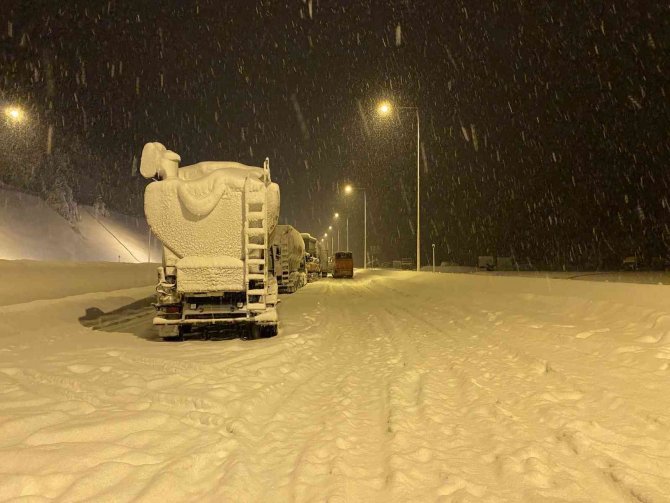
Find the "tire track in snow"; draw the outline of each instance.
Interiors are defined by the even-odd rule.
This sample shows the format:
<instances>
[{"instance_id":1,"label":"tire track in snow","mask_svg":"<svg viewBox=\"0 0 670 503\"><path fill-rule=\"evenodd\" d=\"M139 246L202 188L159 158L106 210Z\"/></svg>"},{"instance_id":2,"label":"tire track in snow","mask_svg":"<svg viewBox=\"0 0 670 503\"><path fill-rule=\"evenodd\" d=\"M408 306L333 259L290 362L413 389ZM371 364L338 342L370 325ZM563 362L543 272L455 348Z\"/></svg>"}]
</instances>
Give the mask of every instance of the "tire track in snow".
<instances>
[{"instance_id":1,"label":"tire track in snow","mask_svg":"<svg viewBox=\"0 0 670 503\"><path fill-rule=\"evenodd\" d=\"M11 464L0 461L0 477L5 483L0 495L16 497L27 484L38 494L60 499L95 498L83 485L112 487L117 500L173 498L183 500L279 500L424 501L549 500L664 501L663 485L670 445L658 442L667 427L659 407L632 405L631 396L615 389L634 374L625 373L609 382L597 382L597 366L612 369L635 353L623 353L613 361L604 352L582 360L595 367L579 373L569 360L600 337L614 337L624 328L609 323L610 333L598 332L570 347L578 330L602 328L606 320L586 306L578 315L590 318L580 329L575 318L529 297L527 310L517 296L499 298L488 295L466 299L443 278L416 289L411 276L369 273L351 281L323 281L309 285L281 303L281 335L271 340L162 343L120 337L67 352L56 352L39 365L40 376L26 377L27 362L13 356L23 350L14 345L4 361L2 379L10 384L2 397L18 407L58 408L54 416L29 416L25 422L39 444L0 447L0 459L25 459L26 475L11 474ZM662 314L649 313L642 323L656 326L645 333L661 344ZM133 330L139 319L115 322L113 330ZM52 490L53 477L67 477L70 486ZM12 439L31 438L16 429ZM87 396L99 401L84 408ZM665 382L662 373L655 373L659 386ZM613 306L603 316L615 316ZM52 467L47 475L38 466Z\"/></svg>"},{"instance_id":2,"label":"tire track in snow","mask_svg":"<svg viewBox=\"0 0 670 503\"><path fill-rule=\"evenodd\" d=\"M585 402L581 386L579 391L567 376L558 374L549 368L547 360L528 355L516 348L509 350L504 345L504 341L491 336L495 331L495 327L491 327L489 323L484 323L485 331L475 330L471 327L461 331L474 333L474 338L487 343L489 350L473 353L486 359L485 360L469 359L467 368L478 367L480 375L487 376L487 361L492 362L504 355L517 362L520 356L529 362L526 374L508 375L508 379L522 379L514 389L523 389L525 382L531 382L537 379L543 379L543 374L549 374L551 382L547 384L553 388L564 388L540 395L543 399L545 408L548 401L556 410L553 417L563 420L566 412L566 404L575 404L582 407ZM596 485L602 485L601 473L598 467L599 459L569 459L557 460L552 452L545 449L543 464L535 466L535 474L531 479L540 487L549 483L550 472L546 466L558 464L569 470L574 463L582 468L578 472L572 471L575 477L581 474L582 478L585 470ZM524 417L524 414L516 415L509 411L509 404L506 408L498 407L503 416L512 417L520 425L532 425L542 421L542 417ZM472 376L469 380L480 389L475 392L481 395L489 394L493 400L494 396L480 377ZM668 479L660 465L655 468L658 489ZM595 393L596 398L593 402L593 407L600 406L599 393ZM408 311L410 315L422 320L422 316ZM465 318L481 323L471 314ZM427 326L436 329L434 323L426 322ZM554 431L551 426L546 428L548 434ZM521 428L520 435L526 433L527 428ZM513 437L505 441L513 444ZM597 445L598 441L594 439L591 445ZM463 383L463 389L467 389L467 383ZM531 395L523 398L535 398ZM631 418L634 425L636 418ZM607 456L607 448L603 453ZM516 363L514 369L519 368ZM631 439L627 438L628 445ZM632 489L639 492L641 489ZM418 305L424 305L421 301ZM428 312L423 316L429 316ZM488 318L488 322L494 321Z\"/></svg>"}]
</instances>

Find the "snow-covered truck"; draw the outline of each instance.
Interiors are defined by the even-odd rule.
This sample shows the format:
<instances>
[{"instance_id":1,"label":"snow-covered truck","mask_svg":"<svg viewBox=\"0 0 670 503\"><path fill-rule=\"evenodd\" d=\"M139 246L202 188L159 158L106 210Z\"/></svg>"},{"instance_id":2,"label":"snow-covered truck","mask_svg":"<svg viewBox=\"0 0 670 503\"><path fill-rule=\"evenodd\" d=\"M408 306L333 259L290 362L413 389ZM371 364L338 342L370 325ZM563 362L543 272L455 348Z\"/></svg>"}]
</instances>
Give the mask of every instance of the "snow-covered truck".
<instances>
[{"instance_id":1,"label":"snow-covered truck","mask_svg":"<svg viewBox=\"0 0 670 503\"><path fill-rule=\"evenodd\" d=\"M308 282L314 281L320 277L321 271L320 261L318 257L317 248L317 239L308 233L301 233L302 238L305 246L305 265Z\"/></svg>"},{"instance_id":2,"label":"snow-covered truck","mask_svg":"<svg viewBox=\"0 0 670 503\"><path fill-rule=\"evenodd\" d=\"M317 250L317 256L319 260L321 273L321 277L327 277L328 272L331 272L332 268L329 262L329 250L327 249L327 245L322 242L317 242L316 246Z\"/></svg>"},{"instance_id":3,"label":"snow-covered truck","mask_svg":"<svg viewBox=\"0 0 670 503\"><path fill-rule=\"evenodd\" d=\"M268 159L260 169L233 162L203 162L179 168L180 157L159 143L147 143L143 149L140 168L143 177L155 179L146 186L144 204L147 223L163 245L163 263L158 269L156 312L153 322L162 337L181 337L194 333L209 338L236 331L244 338L270 337L277 334L277 287L274 269L276 257L269 238L276 226L279 214L280 194L278 185L271 181Z\"/></svg>"},{"instance_id":4,"label":"snow-covered truck","mask_svg":"<svg viewBox=\"0 0 670 503\"><path fill-rule=\"evenodd\" d=\"M300 234L295 228L290 225L277 225L272 236L272 243L274 248L277 249L278 265L275 270L279 293L292 293L306 284L307 277L305 269L305 249L304 242Z\"/></svg>"}]
</instances>

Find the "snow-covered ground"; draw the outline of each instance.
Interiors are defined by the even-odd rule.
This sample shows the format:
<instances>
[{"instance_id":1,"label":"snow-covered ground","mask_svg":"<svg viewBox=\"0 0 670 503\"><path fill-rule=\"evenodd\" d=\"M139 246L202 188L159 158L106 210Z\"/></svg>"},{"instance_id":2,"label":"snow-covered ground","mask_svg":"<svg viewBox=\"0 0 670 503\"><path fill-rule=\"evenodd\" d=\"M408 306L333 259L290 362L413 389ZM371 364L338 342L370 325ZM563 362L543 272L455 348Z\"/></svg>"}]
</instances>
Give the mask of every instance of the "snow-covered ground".
<instances>
[{"instance_id":1,"label":"snow-covered ground","mask_svg":"<svg viewBox=\"0 0 670 503\"><path fill-rule=\"evenodd\" d=\"M157 264L147 263L134 264L130 263L74 262L61 262L22 260L0 260L0 306L27 302L37 300L52 299L94 292L107 292L124 288L144 286L157 283Z\"/></svg>"},{"instance_id":2,"label":"snow-covered ground","mask_svg":"<svg viewBox=\"0 0 670 503\"><path fill-rule=\"evenodd\" d=\"M529 277L544 279L569 279L587 281L594 281L628 283L659 284L670 285L670 271L553 271L487 271L472 267L462 266L436 266L435 272L442 273L463 273L484 275L491 276L506 276ZM432 272L432 266L423 266L421 270L425 272Z\"/></svg>"},{"instance_id":3,"label":"snow-covered ground","mask_svg":"<svg viewBox=\"0 0 670 503\"><path fill-rule=\"evenodd\" d=\"M114 212L109 212L104 216L96 212L92 206L79 205L80 220L75 229L61 216L37 196L26 194L7 188L0 188L0 259L16 260L21 259L59 261L100 261L141 263L161 260L162 246L154 236L151 240L151 248L149 248L149 228L144 218L127 216Z\"/></svg>"},{"instance_id":4,"label":"snow-covered ground","mask_svg":"<svg viewBox=\"0 0 670 503\"><path fill-rule=\"evenodd\" d=\"M168 343L154 340L150 326L149 287L0 307L0 500L33 496L33 500L166 501L670 501L670 287L510 277L360 270L353 280L322 280L282 299L280 335L270 340Z\"/></svg>"}]
</instances>

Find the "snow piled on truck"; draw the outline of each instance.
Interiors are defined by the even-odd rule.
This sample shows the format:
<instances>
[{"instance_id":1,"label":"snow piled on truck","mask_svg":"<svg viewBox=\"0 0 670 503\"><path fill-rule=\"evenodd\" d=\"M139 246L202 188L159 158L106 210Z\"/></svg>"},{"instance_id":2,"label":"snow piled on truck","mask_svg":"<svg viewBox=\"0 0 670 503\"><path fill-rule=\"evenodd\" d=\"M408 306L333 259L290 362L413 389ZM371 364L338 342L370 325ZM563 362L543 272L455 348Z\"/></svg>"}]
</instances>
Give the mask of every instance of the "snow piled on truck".
<instances>
[{"instance_id":1,"label":"snow piled on truck","mask_svg":"<svg viewBox=\"0 0 670 503\"><path fill-rule=\"evenodd\" d=\"M373 271L367 270L348 281L322 280L283 300L279 336L259 341L195 341L177 344L158 342L147 330L154 310L142 301L150 289L129 290L0 308L0 498L137 501L630 501L667 502L670 477L670 293L667 286L594 283L567 280Z\"/></svg>"},{"instance_id":2,"label":"snow piled on truck","mask_svg":"<svg viewBox=\"0 0 670 503\"><path fill-rule=\"evenodd\" d=\"M278 220L279 208L279 187L275 184L266 185L260 179L263 175L263 169L230 162L203 162L190 166L181 167L177 171L178 176L150 183L145 190L145 212L149 225L161 242L178 257L223 255L242 259L243 253L242 239L244 220L243 210L244 188L247 182L251 194L263 192L262 200L266 202L268 225L270 233Z\"/></svg>"},{"instance_id":3,"label":"snow piled on truck","mask_svg":"<svg viewBox=\"0 0 670 503\"><path fill-rule=\"evenodd\" d=\"M239 259L225 256L190 256L177 261L177 288L180 293L194 292L245 291L243 262Z\"/></svg>"}]
</instances>

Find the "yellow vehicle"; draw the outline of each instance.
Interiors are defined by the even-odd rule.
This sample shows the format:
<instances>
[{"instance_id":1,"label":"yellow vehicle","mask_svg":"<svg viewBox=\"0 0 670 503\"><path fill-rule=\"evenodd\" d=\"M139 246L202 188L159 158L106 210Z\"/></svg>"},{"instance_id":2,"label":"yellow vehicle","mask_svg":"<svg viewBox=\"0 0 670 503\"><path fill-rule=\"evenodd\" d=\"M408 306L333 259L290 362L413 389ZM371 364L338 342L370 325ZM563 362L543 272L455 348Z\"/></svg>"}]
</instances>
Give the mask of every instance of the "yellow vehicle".
<instances>
[{"instance_id":1,"label":"yellow vehicle","mask_svg":"<svg viewBox=\"0 0 670 503\"><path fill-rule=\"evenodd\" d=\"M336 252L334 256L332 274L333 278L353 278L353 259L352 252Z\"/></svg>"}]
</instances>

